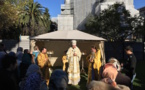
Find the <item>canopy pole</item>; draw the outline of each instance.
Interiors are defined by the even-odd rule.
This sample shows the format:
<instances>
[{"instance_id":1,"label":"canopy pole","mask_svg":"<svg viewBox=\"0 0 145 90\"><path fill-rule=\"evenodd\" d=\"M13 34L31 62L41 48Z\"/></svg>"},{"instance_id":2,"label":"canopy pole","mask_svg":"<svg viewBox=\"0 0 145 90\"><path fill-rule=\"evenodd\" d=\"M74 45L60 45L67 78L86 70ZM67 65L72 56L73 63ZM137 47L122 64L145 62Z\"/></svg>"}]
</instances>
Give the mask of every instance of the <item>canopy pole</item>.
<instances>
[{"instance_id":1,"label":"canopy pole","mask_svg":"<svg viewBox=\"0 0 145 90\"><path fill-rule=\"evenodd\" d=\"M31 40L30 43L30 49L32 53L34 50L34 46L36 45L36 41L35 40Z\"/></svg>"},{"instance_id":2,"label":"canopy pole","mask_svg":"<svg viewBox=\"0 0 145 90\"><path fill-rule=\"evenodd\" d=\"M104 47L104 42L100 42L99 45L100 50L102 58L102 67L105 63L106 65L105 55L105 51L103 47Z\"/></svg>"}]
</instances>

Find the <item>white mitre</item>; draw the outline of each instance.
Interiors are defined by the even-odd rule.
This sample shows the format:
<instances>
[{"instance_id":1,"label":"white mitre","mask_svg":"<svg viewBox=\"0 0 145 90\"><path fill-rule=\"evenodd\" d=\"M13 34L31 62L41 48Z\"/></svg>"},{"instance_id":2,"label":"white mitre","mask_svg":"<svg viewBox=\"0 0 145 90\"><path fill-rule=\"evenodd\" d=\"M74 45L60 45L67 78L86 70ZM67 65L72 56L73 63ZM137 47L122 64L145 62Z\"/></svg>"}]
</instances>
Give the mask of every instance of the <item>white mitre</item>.
<instances>
[{"instance_id":1,"label":"white mitre","mask_svg":"<svg viewBox=\"0 0 145 90\"><path fill-rule=\"evenodd\" d=\"M77 43L77 41L76 40L72 40L72 45L76 45Z\"/></svg>"}]
</instances>

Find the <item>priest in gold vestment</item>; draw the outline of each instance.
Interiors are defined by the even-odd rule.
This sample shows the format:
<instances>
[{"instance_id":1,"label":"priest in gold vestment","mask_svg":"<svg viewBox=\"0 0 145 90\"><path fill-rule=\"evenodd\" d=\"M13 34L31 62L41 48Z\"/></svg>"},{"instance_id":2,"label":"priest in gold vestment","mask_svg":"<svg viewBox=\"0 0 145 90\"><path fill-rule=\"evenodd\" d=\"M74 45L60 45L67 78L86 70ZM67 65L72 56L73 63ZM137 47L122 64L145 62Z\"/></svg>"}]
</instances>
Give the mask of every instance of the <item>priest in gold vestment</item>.
<instances>
[{"instance_id":1,"label":"priest in gold vestment","mask_svg":"<svg viewBox=\"0 0 145 90\"><path fill-rule=\"evenodd\" d=\"M98 72L100 72L101 64L101 53L99 49L98 49L94 46L93 45L91 49L91 53L88 57L87 55L88 69L88 79L87 84L88 84L93 80L99 80L101 77L100 73Z\"/></svg>"},{"instance_id":2,"label":"priest in gold vestment","mask_svg":"<svg viewBox=\"0 0 145 90\"><path fill-rule=\"evenodd\" d=\"M46 48L42 48L41 50L41 54L40 52L37 58L38 66L39 66L42 73L42 76L45 81L46 79L46 84L48 85L49 84L49 80L50 76L49 69L51 66L51 64L48 58L47 51L47 49Z\"/></svg>"},{"instance_id":3,"label":"priest in gold vestment","mask_svg":"<svg viewBox=\"0 0 145 90\"><path fill-rule=\"evenodd\" d=\"M81 58L81 54L80 50L76 45L77 41L76 43L76 40L72 40L72 47L69 48L67 53L68 63L69 64L68 67L68 77L69 81L68 84L77 85L78 85L78 84L80 80L80 67L79 62Z\"/></svg>"}]
</instances>

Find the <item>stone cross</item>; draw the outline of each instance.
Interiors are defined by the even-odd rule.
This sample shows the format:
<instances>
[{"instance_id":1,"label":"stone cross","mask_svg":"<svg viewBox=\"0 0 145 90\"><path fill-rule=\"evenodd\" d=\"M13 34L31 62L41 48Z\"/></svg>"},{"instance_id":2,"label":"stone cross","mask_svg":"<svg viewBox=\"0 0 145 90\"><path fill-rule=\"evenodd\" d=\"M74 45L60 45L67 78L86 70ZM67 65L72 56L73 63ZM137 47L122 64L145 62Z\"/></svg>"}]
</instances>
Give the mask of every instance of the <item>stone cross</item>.
<instances>
[{"instance_id":1,"label":"stone cross","mask_svg":"<svg viewBox=\"0 0 145 90\"><path fill-rule=\"evenodd\" d=\"M71 4L71 1L69 0L65 0L65 4Z\"/></svg>"}]
</instances>

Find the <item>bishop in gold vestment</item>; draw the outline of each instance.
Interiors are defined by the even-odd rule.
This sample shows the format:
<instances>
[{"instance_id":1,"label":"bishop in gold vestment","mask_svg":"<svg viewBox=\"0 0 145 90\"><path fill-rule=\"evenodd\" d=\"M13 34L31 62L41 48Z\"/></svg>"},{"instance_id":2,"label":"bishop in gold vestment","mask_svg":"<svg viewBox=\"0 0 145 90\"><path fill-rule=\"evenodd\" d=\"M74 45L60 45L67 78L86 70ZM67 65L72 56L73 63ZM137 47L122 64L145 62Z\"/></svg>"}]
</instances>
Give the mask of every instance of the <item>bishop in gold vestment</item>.
<instances>
[{"instance_id":1,"label":"bishop in gold vestment","mask_svg":"<svg viewBox=\"0 0 145 90\"><path fill-rule=\"evenodd\" d=\"M68 76L69 80L68 84L77 85L78 85L78 84L80 80L80 67L79 62L81 58L81 54L80 49L76 46L76 42L74 39L72 42L72 47L70 47L67 53L68 63L69 63L68 70Z\"/></svg>"}]
</instances>

